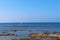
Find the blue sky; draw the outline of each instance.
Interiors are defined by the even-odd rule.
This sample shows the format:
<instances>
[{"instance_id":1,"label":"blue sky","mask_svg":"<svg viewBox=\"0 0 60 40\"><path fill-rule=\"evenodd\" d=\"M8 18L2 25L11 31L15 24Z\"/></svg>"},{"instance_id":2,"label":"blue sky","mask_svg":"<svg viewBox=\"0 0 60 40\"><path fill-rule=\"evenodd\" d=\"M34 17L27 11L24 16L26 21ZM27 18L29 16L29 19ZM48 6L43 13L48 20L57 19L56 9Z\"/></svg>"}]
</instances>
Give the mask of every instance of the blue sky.
<instances>
[{"instance_id":1,"label":"blue sky","mask_svg":"<svg viewBox=\"0 0 60 40\"><path fill-rule=\"evenodd\" d=\"M60 0L0 0L0 22L60 22Z\"/></svg>"}]
</instances>

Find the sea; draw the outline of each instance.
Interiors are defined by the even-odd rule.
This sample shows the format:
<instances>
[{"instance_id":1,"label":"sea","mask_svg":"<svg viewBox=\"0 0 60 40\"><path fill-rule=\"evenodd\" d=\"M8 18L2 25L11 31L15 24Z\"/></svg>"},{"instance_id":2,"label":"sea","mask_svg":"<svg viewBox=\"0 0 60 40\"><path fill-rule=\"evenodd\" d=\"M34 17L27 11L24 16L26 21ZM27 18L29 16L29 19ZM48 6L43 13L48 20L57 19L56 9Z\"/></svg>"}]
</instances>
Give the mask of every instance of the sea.
<instances>
[{"instance_id":1,"label":"sea","mask_svg":"<svg viewBox=\"0 0 60 40\"><path fill-rule=\"evenodd\" d=\"M23 23L0 23L0 34L3 33L13 33L17 35L13 36L0 36L0 40L5 40L6 39L7 40L13 38L25 38L29 37L29 34L32 33L40 33L47 32L52 33L53 32L60 33L60 22L25 22Z\"/></svg>"}]
</instances>

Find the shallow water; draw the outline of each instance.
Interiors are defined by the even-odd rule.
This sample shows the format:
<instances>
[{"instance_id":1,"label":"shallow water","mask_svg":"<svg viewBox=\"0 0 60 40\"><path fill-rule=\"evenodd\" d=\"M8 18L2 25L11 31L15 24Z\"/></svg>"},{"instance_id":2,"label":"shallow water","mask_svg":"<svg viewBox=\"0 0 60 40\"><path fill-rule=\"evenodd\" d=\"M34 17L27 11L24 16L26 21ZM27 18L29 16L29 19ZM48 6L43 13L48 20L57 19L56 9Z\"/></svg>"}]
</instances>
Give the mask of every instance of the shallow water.
<instances>
[{"instance_id":1,"label":"shallow water","mask_svg":"<svg viewBox=\"0 0 60 40\"><path fill-rule=\"evenodd\" d=\"M16 35L14 36L0 36L0 40L6 40L4 39L8 40L9 39L10 40L12 38L28 38L30 33L42 33L47 31L50 32L60 32L60 23L52 23L54 24L50 23L44 23L46 24L42 23L42 24L40 23L36 24L38 23L34 24L29 23L31 24L25 23L27 24L23 23L25 24L17 23L12 23L14 24L10 23L11 24L8 23L6 24L0 24L0 34L5 32L6 33L14 33ZM14 31L15 30L17 31Z\"/></svg>"}]
</instances>

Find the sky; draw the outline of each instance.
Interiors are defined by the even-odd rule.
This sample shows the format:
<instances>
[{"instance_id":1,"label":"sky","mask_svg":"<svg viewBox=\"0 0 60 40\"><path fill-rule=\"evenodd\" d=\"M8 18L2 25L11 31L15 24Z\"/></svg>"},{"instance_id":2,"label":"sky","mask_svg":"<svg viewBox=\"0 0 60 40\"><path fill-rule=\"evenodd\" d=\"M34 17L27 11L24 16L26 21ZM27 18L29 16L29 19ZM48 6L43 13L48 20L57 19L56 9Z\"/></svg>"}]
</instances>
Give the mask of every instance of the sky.
<instances>
[{"instance_id":1,"label":"sky","mask_svg":"<svg viewBox=\"0 0 60 40\"><path fill-rule=\"evenodd\" d=\"M60 0L0 0L0 22L60 22Z\"/></svg>"}]
</instances>

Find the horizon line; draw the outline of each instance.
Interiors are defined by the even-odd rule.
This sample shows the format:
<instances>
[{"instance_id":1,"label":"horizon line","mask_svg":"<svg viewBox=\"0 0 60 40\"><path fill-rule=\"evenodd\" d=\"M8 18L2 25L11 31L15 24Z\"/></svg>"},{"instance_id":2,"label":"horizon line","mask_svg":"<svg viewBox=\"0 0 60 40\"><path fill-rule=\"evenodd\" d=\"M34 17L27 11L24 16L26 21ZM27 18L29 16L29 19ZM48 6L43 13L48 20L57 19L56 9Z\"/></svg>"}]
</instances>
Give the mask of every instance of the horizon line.
<instances>
[{"instance_id":1,"label":"horizon line","mask_svg":"<svg viewBox=\"0 0 60 40\"><path fill-rule=\"evenodd\" d=\"M60 23L60 22L0 22L1 23Z\"/></svg>"}]
</instances>

